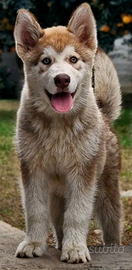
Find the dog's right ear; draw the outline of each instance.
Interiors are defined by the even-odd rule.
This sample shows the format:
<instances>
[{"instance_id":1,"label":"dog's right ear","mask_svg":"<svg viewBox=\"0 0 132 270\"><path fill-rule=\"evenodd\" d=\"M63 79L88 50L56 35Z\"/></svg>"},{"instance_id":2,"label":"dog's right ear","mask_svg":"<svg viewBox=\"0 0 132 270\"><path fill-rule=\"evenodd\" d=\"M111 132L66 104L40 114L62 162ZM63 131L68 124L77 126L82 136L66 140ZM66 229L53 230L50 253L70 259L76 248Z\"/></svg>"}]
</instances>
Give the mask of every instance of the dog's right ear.
<instances>
[{"instance_id":1,"label":"dog's right ear","mask_svg":"<svg viewBox=\"0 0 132 270\"><path fill-rule=\"evenodd\" d=\"M85 44L85 45L95 52L97 48L97 36L96 25L95 21L94 16L90 7L89 4L85 3L83 3L75 10L68 24L68 30L74 34L78 39L81 43Z\"/></svg>"},{"instance_id":2,"label":"dog's right ear","mask_svg":"<svg viewBox=\"0 0 132 270\"><path fill-rule=\"evenodd\" d=\"M35 18L31 13L24 9L20 9L18 12L18 13L15 25L14 34L16 46L16 50L18 54L22 59L24 55L27 52L31 51L33 47L37 44L38 40L42 37L44 33L42 29L38 23Z\"/></svg>"}]
</instances>

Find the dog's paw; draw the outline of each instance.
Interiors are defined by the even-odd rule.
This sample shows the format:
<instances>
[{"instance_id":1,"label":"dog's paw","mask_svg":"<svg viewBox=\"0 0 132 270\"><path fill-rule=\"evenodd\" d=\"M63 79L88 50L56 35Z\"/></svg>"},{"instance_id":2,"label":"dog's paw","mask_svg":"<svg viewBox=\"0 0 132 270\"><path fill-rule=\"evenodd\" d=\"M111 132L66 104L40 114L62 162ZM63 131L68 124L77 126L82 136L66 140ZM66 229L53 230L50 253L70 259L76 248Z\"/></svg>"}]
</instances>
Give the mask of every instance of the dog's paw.
<instances>
[{"instance_id":1,"label":"dog's paw","mask_svg":"<svg viewBox=\"0 0 132 270\"><path fill-rule=\"evenodd\" d=\"M34 242L24 241L20 243L16 251L15 256L18 257L22 258L25 257L38 257L43 255L46 249L46 247L40 243L38 242Z\"/></svg>"},{"instance_id":2,"label":"dog's paw","mask_svg":"<svg viewBox=\"0 0 132 270\"><path fill-rule=\"evenodd\" d=\"M86 263L86 262L91 260L91 259L88 248L86 247L88 246L82 245L78 245L74 246L70 246L66 248L65 247L62 251L61 260L62 261L70 263Z\"/></svg>"}]
</instances>

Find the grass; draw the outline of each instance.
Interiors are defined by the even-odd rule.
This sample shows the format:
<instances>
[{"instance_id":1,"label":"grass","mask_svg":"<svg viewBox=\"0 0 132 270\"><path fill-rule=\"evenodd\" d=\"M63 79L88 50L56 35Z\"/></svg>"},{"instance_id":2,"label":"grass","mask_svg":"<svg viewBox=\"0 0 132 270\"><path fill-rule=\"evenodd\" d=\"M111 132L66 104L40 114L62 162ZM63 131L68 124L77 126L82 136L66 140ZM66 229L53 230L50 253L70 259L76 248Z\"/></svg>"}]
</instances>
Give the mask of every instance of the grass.
<instances>
[{"instance_id":1,"label":"grass","mask_svg":"<svg viewBox=\"0 0 132 270\"><path fill-rule=\"evenodd\" d=\"M128 147L132 147L132 110L130 109L124 109L126 110L122 110L122 112L118 120L116 120L115 125L116 131L117 129L117 134L119 135L119 139L121 143L121 145L123 148Z\"/></svg>"},{"instance_id":2,"label":"grass","mask_svg":"<svg viewBox=\"0 0 132 270\"><path fill-rule=\"evenodd\" d=\"M0 219L10 223L10 224L20 228L23 228L24 224L23 216L20 197L19 186L19 172L18 161L15 152L13 140L15 132L16 111L18 107L18 102L14 101L0 101L0 188L1 192L0 201Z\"/></svg>"},{"instance_id":3,"label":"grass","mask_svg":"<svg viewBox=\"0 0 132 270\"><path fill-rule=\"evenodd\" d=\"M0 101L0 194L1 192L0 201L0 219L8 223L21 229L24 229L24 216L21 204L19 184L19 179L20 175L17 157L16 157L13 140L15 132L16 113L19 103L16 101ZM132 189L132 110L128 109L124 109L122 113L120 118L115 122L115 127L119 136L121 145L122 159L121 184L121 189L124 190ZM124 231L122 240L123 244L130 244L132 241L132 198L123 198L124 212ZM88 243L90 245L96 244L100 244L101 242L100 234L97 229L97 225L95 223L92 219L90 226L90 231ZM53 245L53 240L51 231L50 230L49 243Z\"/></svg>"}]
</instances>

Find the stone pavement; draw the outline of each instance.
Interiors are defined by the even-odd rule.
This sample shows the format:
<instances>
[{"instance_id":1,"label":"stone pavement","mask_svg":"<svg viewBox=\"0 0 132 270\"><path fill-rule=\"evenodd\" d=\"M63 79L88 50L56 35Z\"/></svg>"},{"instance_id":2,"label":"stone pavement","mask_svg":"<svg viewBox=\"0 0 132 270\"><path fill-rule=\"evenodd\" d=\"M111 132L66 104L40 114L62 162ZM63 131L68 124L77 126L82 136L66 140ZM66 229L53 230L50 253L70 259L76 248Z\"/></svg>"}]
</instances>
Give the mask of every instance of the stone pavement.
<instances>
[{"instance_id":1,"label":"stone pavement","mask_svg":"<svg viewBox=\"0 0 132 270\"><path fill-rule=\"evenodd\" d=\"M70 269L81 270L79 269L86 270L132 270L132 246L123 246L119 248L117 246L115 249L111 247L112 248L105 247L104 251L102 247L90 247L90 251L92 259L92 263L78 264L70 264L64 263L59 261L60 255L60 251L55 249L51 247L48 248L47 253L43 257L39 258L24 258L26 259L15 258L14 255L18 244L23 240L24 234L25 233L20 230L12 227L8 224L0 221L0 270L35 270L39 269L46 270L65 270Z\"/></svg>"}]
</instances>

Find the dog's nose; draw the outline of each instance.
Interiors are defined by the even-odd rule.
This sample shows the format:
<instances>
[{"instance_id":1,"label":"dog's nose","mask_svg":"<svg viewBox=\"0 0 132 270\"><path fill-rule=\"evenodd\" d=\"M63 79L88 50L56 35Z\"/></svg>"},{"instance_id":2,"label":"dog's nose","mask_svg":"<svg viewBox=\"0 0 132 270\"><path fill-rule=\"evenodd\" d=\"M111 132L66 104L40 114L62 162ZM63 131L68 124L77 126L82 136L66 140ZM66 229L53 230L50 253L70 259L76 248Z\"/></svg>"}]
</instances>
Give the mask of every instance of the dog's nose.
<instances>
[{"instance_id":1,"label":"dog's nose","mask_svg":"<svg viewBox=\"0 0 132 270\"><path fill-rule=\"evenodd\" d=\"M54 82L56 86L62 89L66 88L69 84L70 82L70 77L66 74L59 74L54 78Z\"/></svg>"}]
</instances>

